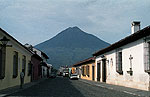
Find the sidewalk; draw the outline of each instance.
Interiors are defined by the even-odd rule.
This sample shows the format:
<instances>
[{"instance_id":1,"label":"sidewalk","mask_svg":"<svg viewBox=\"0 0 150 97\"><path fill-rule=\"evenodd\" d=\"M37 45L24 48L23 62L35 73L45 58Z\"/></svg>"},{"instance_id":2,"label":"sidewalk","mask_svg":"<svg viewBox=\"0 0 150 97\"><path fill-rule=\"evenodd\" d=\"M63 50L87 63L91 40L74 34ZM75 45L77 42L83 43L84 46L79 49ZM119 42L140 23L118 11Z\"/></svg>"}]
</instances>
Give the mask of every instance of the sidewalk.
<instances>
[{"instance_id":1,"label":"sidewalk","mask_svg":"<svg viewBox=\"0 0 150 97\"><path fill-rule=\"evenodd\" d=\"M150 97L150 91L146 91L132 88L125 87L116 85L108 84L101 82L92 81L88 80L80 79L78 80L88 84L100 87L105 88L112 90L115 90L121 92L127 93L133 95L139 96Z\"/></svg>"},{"instance_id":2,"label":"sidewalk","mask_svg":"<svg viewBox=\"0 0 150 97\"><path fill-rule=\"evenodd\" d=\"M22 89L20 89L20 85L12 87L2 90L0 90L0 97L5 97L13 93L18 92L30 87L39 83L47 79L48 78L43 78L39 79L39 80L28 83L24 84Z\"/></svg>"}]
</instances>

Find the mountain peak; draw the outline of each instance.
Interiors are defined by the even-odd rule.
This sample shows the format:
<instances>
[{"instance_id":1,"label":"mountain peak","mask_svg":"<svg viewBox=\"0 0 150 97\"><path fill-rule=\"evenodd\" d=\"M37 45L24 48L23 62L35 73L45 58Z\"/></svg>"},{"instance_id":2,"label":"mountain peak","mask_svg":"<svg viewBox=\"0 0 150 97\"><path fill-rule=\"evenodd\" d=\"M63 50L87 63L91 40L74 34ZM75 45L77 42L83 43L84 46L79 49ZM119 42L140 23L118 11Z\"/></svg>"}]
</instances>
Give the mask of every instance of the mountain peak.
<instances>
[{"instance_id":1,"label":"mountain peak","mask_svg":"<svg viewBox=\"0 0 150 97\"><path fill-rule=\"evenodd\" d=\"M47 53L51 58L51 60L49 60L50 63L57 68L62 65L65 65L74 64L74 63L89 57L93 54L92 53L102 48L109 46L109 44L100 39L95 36L91 34L89 34L81 30L79 27L75 26L76 27L70 27L64 30L58 34L54 37L42 43L37 45L36 48L37 48Z\"/></svg>"},{"instance_id":2,"label":"mountain peak","mask_svg":"<svg viewBox=\"0 0 150 97\"><path fill-rule=\"evenodd\" d=\"M76 32L83 32L79 27L75 26L74 27L70 27L64 30L65 31L66 31L73 32L71 31Z\"/></svg>"}]
</instances>

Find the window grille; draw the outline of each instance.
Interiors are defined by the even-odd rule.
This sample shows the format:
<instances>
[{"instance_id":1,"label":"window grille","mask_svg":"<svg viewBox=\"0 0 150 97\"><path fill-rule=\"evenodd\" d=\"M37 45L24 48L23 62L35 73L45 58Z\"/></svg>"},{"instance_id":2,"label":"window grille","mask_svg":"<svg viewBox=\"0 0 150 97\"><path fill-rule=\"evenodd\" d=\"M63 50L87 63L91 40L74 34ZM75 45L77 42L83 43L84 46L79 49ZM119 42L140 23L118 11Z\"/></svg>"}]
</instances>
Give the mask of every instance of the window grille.
<instances>
[{"instance_id":1,"label":"window grille","mask_svg":"<svg viewBox=\"0 0 150 97\"><path fill-rule=\"evenodd\" d=\"M123 74L122 65L122 51L121 50L117 50L116 53L116 72L120 73L118 74Z\"/></svg>"},{"instance_id":2,"label":"window grille","mask_svg":"<svg viewBox=\"0 0 150 97\"><path fill-rule=\"evenodd\" d=\"M144 45L144 68L145 72L150 72L150 42L145 42Z\"/></svg>"}]
</instances>

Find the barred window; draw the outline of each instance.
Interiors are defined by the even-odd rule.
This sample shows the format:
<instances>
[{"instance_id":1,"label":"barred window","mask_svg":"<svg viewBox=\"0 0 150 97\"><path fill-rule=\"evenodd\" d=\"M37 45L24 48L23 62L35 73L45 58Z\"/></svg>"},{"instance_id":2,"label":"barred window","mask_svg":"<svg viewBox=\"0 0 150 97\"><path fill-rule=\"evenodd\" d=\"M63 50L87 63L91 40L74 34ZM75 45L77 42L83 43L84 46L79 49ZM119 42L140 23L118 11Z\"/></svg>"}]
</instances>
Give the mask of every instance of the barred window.
<instances>
[{"instance_id":1,"label":"barred window","mask_svg":"<svg viewBox=\"0 0 150 97\"><path fill-rule=\"evenodd\" d=\"M145 72L150 72L150 42L145 42L144 45L144 68Z\"/></svg>"},{"instance_id":2,"label":"barred window","mask_svg":"<svg viewBox=\"0 0 150 97\"><path fill-rule=\"evenodd\" d=\"M120 73L118 74L123 74L122 65L122 51L121 50L117 50L116 53L116 72Z\"/></svg>"},{"instance_id":3,"label":"barred window","mask_svg":"<svg viewBox=\"0 0 150 97\"><path fill-rule=\"evenodd\" d=\"M22 73L23 71L25 76L26 66L26 56L23 55L22 62Z\"/></svg>"},{"instance_id":4,"label":"barred window","mask_svg":"<svg viewBox=\"0 0 150 97\"><path fill-rule=\"evenodd\" d=\"M18 52L14 51L13 58L13 78L16 78L18 75Z\"/></svg>"}]
</instances>

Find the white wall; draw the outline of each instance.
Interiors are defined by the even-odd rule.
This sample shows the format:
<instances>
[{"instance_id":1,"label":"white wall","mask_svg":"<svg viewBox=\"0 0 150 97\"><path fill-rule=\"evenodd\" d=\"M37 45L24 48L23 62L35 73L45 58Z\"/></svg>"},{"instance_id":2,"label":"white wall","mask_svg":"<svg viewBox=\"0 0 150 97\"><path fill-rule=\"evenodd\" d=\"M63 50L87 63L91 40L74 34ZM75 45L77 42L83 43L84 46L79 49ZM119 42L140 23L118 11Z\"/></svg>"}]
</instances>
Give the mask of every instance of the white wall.
<instances>
[{"instance_id":1,"label":"white wall","mask_svg":"<svg viewBox=\"0 0 150 97\"><path fill-rule=\"evenodd\" d=\"M122 61L123 75L120 75L120 74L116 72L116 50L113 50L106 53L103 55L106 55L106 59L108 60L106 63L107 73L107 77L106 82L111 84L120 85L128 87L130 87L144 90L148 90L149 85L149 77L147 73L145 72L144 71L144 63L143 58L144 60L144 46L143 39L141 39L134 42L133 42L119 48L122 48ZM133 58L132 61L132 66L133 74L132 76L126 72L130 70L130 62L129 58L131 54ZM97 66L97 61L101 60L100 56L99 58L98 56L96 59L96 68ZM95 81L97 79L97 75L96 73L96 77ZM101 82L102 80L102 74L101 76ZM102 70L102 67L101 68ZM96 70L97 72L97 69Z\"/></svg>"}]
</instances>

